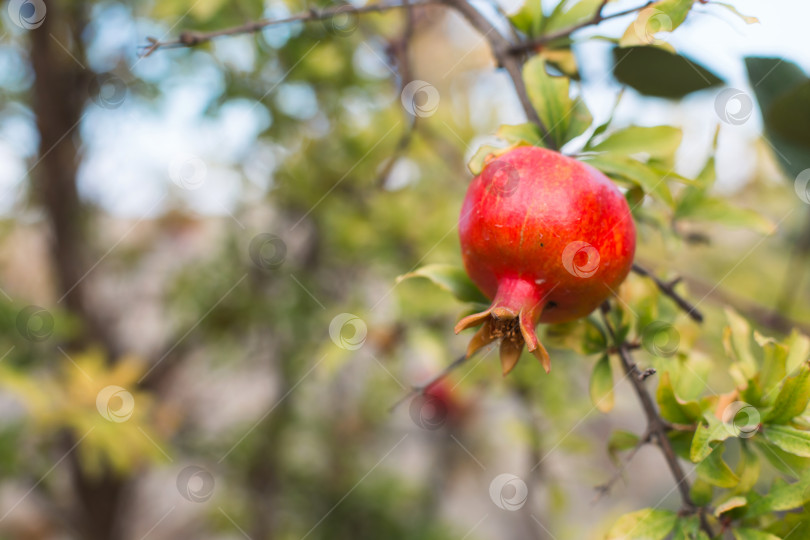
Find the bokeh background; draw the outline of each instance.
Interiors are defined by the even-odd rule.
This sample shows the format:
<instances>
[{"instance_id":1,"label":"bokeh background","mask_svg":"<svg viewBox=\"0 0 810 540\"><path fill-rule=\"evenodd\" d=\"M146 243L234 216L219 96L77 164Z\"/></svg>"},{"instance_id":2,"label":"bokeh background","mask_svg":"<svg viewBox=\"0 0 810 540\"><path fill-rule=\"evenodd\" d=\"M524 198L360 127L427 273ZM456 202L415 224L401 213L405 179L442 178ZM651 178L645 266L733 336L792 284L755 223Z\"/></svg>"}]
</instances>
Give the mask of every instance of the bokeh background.
<instances>
[{"instance_id":1,"label":"bokeh background","mask_svg":"<svg viewBox=\"0 0 810 540\"><path fill-rule=\"evenodd\" d=\"M410 399L391 409L411 388L430 379L463 351L468 337L451 332L463 306L425 280L396 281L396 277L429 263L460 263L455 223L470 174L465 163L500 125L526 121L508 77L495 69L486 42L458 16L441 6L415 8L410 32L401 11L274 26L255 34L224 38L198 48L167 48L142 56L148 38L173 39L184 30L208 31L264 17L282 18L315 5L294 0L176 0L129 2L64 0L59 2L4 2L0 35L0 463L0 539L339 538L599 538L615 516L656 501L677 510L677 495L655 448L643 448L611 493L598 497L595 489L616 471L605 441L615 428L643 432L644 420L628 384L619 383L615 411L602 415L588 399L588 378L595 358L561 348L551 349L555 367L549 376L529 357L506 379L490 352L463 366L434 388L435 400ZM717 140L718 194L779 224L773 235L704 222L671 234L641 226L638 259L664 277L684 276L685 289L709 319L702 331L673 309L669 315L681 339L700 349L707 381L720 392L732 383L711 367L726 362L720 341L723 307L730 304L762 326L780 331L810 325L806 264L809 200L794 189L796 175L810 166L806 146L770 138L745 56L775 57L810 72L805 28L810 6L801 1L731 2L760 23L747 24L720 6L702 5L665 41L724 81L675 101L625 90L613 116L615 126L672 124L685 130L676 170L696 175ZM600 123L608 118L623 87L612 74L611 43L595 39L574 47L582 78L577 90ZM633 18L621 18L581 34L619 35ZM495 22L501 15L492 2L474 3ZM790 110L799 125L810 113L798 105ZM402 95L407 81L420 81L419 92ZM498 8L512 13L520 2L504 2ZM644 287L634 276L625 287ZM518 509L502 502L521 499Z\"/></svg>"}]
</instances>

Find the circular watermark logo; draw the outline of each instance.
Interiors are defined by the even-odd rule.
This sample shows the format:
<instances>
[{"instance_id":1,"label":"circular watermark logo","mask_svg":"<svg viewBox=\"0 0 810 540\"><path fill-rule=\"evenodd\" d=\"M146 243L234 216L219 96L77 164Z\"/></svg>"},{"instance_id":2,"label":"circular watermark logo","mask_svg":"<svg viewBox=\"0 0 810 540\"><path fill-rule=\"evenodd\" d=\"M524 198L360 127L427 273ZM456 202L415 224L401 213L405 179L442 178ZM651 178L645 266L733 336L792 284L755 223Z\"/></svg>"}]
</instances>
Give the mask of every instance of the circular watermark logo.
<instances>
[{"instance_id":1,"label":"circular watermark logo","mask_svg":"<svg viewBox=\"0 0 810 540\"><path fill-rule=\"evenodd\" d=\"M102 389L97 395L96 404L98 412L102 417L111 422L120 423L127 421L132 415L134 410L135 402L133 395L123 387L115 385L111 385Z\"/></svg>"},{"instance_id":2,"label":"circular watermark logo","mask_svg":"<svg viewBox=\"0 0 810 540\"><path fill-rule=\"evenodd\" d=\"M428 117L434 114L438 108L440 100L440 96L438 90L428 82L418 80L414 80L407 84L403 89L401 95L401 102L404 108L412 115L419 117Z\"/></svg>"},{"instance_id":3,"label":"circular watermark logo","mask_svg":"<svg viewBox=\"0 0 810 540\"><path fill-rule=\"evenodd\" d=\"M646 326L642 331L641 336L641 345L651 354L661 357L669 357L675 355L678 350L680 342L680 333L670 324L663 321L654 321Z\"/></svg>"},{"instance_id":4,"label":"circular watermark logo","mask_svg":"<svg viewBox=\"0 0 810 540\"><path fill-rule=\"evenodd\" d=\"M8 12L12 22L21 28L28 30L39 28L44 22L46 14L46 8L44 0L10 0L8 6Z\"/></svg>"},{"instance_id":5,"label":"circular watermark logo","mask_svg":"<svg viewBox=\"0 0 810 540\"><path fill-rule=\"evenodd\" d=\"M176 485L180 495L190 502L200 503L209 500L213 494L215 482L213 475L205 469L194 465L190 465L181 470L177 477Z\"/></svg>"},{"instance_id":6,"label":"circular watermark logo","mask_svg":"<svg viewBox=\"0 0 810 540\"><path fill-rule=\"evenodd\" d=\"M433 395L420 393L414 397L409 408L409 413L413 421L418 427L428 430L436 430L442 427L446 422L448 415L448 408L444 401Z\"/></svg>"},{"instance_id":7,"label":"circular watermark logo","mask_svg":"<svg viewBox=\"0 0 810 540\"><path fill-rule=\"evenodd\" d=\"M27 340L33 342L41 342L46 340L52 335L54 326L54 317L45 309L38 306L31 305L26 307L19 312L16 318L16 327L21 336Z\"/></svg>"},{"instance_id":8,"label":"circular watermark logo","mask_svg":"<svg viewBox=\"0 0 810 540\"><path fill-rule=\"evenodd\" d=\"M365 342L367 334L367 327L364 321L357 316L349 313L342 313L333 318L330 324L329 331L330 337L335 344L344 349L349 350L356 350L361 348Z\"/></svg>"},{"instance_id":9,"label":"circular watermark logo","mask_svg":"<svg viewBox=\"0 0 810 540\"><path fill-rule=\"evenodd\" d=\"M102 73L90 79L90 94L93 100L98 106L108 109L116 109L122 105L127 97L128 89L126 83L119 77L110 73Z\"/></svg>"},{"instance_id":10,"label":"circular watermark logo","mask_svg":"<svg viewBox=\"0 0 810 540\"><path fill-rule=\"evenodd\" d=\"M248 248L250 258L257 267L263 270L273 270L278 268L285 262L287 251L286 243L278 236L268 233L262 233L253 237Z\"/></svg>"},{"instance_id":11,"label":"circular watermark logo","mask_svg":"<svg viewBox=\"0 0 810 540\"><path fill-rule=\"evenodd\" d=\"M673 28L673 23L671 18L663 12L650 6L640 12L634 24L634 30L640 41L645 44L650 45L661 43L663 41L655 36L660 32L671 32Z\"/></svg>"},{"instance_id":12,"label":"circular watermark logo","mask_svg":"<svg viewBox=\"0 0 810 540\"><path fill-rule=\"evenodd\" d=\"M356 13L356 8L349 4L338 7L331 17L322 20L322 23L327 32L336 36L345 37L353 33L358 27L359 23L359 19Z\"/></svg>"},{"instance_id":13,"label":"circular watermark logo","mask_svg":"<svg viewBox=\"0 0 810 540\"><path fill-rule=\"evenodd\" d=\"M193 154L188 153L184 153L173 158L169 165L169 175L173 182L180 187L187 190L195 190L201 187L204 183L207 173L207 167L204 161L199 157Z\"/></svg>"},{"instance_id":14,"label":"circular watermark logo","mask_svg":"<svg viewBox=\"0 0 810 540\"><path fill-rule=\"evenodd\" d=\"M518 510L524 506L528 497L528 488L526 484L522 479L515 475L507 473L503 473L494 478L491 483L489 489L490 497L494 504L503 510L514 511Z\"/></svg>"},{"instance_id":15,"label":"circular watermark logo","mask_svg":"<svg viewBox=\"0 0 810 540\"><path fill-rule=\"evenodd\" d=\"M504 160L497 159L486 165L482 173L482 178L486 190L497 196L504 197L508 197L512 195L517 191L520 181L520 175L516 167Z\"/></svg>"},{"instance_id":16,"label":"circular watermark logo","mask_svg":"<svg viewBox=\"0 0 810 540\"><path fill-rule=\"evenodd\" d=\"M725 123L736 126L744 124L752 115L754 107L754 103L750 95L738 89L732 88L726 88L719 93L715 100L715 110L719 119Z\"/></svg>"},{"instance_id":17,"label":"circular watermark logo","mask_svg":"<svg viewBox=\"0 0 810 540\"><path fill-rule=\"evenodd\" d=\"M749 438L754 436L757 432L761 423L761 416L758 410L753 406L747 403L739 401L735 401L728 405L723 411L722 416L722 420L727 432L733 436L741 438Z\"/></svg>"},{"instance_id":18,"label":"circular watermark logo","mask_svg":"<svg viewBox=\"0 0 810 540\"><path fill-rule=\"evenodd\" d=\"M565 269L571 274L577 277L584 278L590 278L597 272L600 262L600 256L598 250L587 242L581 241L574 241L567 245L562 254L562 262Z\"/></svg>"},{"instance_id":19,"label":"circular watermark logo","mask_svg":"<svg viewBox=\"0 0 810 540\"><path fill-rule=\"evenodd\" d=\"M800 200L806 204L810 204L810 167L800 172L797 176L794 182L794 188L796 193Z\"/></svg>"}]
</instances>

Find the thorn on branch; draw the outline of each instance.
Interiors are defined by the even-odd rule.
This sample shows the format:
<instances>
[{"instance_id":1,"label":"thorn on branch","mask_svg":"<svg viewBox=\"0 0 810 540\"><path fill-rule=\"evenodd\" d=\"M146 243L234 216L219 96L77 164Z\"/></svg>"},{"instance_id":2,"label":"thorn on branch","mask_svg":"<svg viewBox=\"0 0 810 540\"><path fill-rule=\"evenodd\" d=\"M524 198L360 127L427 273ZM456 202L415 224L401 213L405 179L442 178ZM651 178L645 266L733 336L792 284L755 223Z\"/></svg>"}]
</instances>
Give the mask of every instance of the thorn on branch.
<instances>
[{"instance_id":1,"label":"thorn on branch","mask_svg":"<svg viewBox=\"0 0 810 540\"><path fill-rule=\"evenodd\" d=\"M653 368L647 368L636 375L639 381L643 382L645 380L656 373L656 370Z\"/></svg>"}]
</instances>

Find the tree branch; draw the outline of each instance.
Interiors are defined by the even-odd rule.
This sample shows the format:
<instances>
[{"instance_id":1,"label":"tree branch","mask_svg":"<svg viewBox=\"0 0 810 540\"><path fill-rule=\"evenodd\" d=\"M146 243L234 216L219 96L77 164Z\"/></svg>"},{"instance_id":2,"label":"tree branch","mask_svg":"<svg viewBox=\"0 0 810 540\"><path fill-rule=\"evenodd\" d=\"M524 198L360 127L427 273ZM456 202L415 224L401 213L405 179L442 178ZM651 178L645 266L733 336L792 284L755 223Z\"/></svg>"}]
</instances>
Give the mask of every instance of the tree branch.
<instances>
[{"instance_id":1,"label":"tree branch","mask_svg":"<svg viewBox=\"0 0 810 540\"><path fill-rule=\"evenodd\" d=\"M514 54L534 51L539 47L556 40L568 37L575 32L585 27L597 25L604 21L620 17L640 11L654 3L654 0L651 0L642 5L618 12L607 15L603 15L603 9L609 0L603 0L601 5L593 17L570 27L562 29L556 32L552 32L517 44L511 47L509 52Z\"/></svg>"},{"instance_id":2,"label":"tree branch","mask_svg":"<svg viewBox=\"0 0 810 540\"><path fill-rule=\"evenodd\" d=\"M357 7L347 4L321 9L312 9L281 19L263 19L249 22L243 25L207 32L184 31L177 39L164 41L160 41L154 38L147 38L148 45L140 46L143 50L142 56L147 56L159 49L191 47L214 40L221 37L252 33L256 33L268 27L296 22L305 22L329 19L339 15L354 15L375 12L379 13L391 10L437 4L441 0L423 0L413 3L407 2L392 4L385 3L371 4Z\"/></svg>"},{"instance_id":3,"label":"tree branch","mask_svg":"<svg viewBox=\"0 0 810 540\"><path fill-rule=\"evenodd\" d=\"M696 307L689 302L674 290L674 286L680 281L680 278L670 283L666 283L662 281L649 271L639 265L634 263L631 269L636 273L642 276L650 278L657 286L661 292L672 299L679 307L685 311L690 318L699 323L703 322L704 318L701 312L698 311Z\"/></svg>"},{"instance_id":4,"label":"tree branch","mask_svg":"<svg viewBox=\"0 0 810 540\"><path fill-rule=\"evenodd\" d=\"M611 337L618 349L618 353L622 366L630 381L641 404L648 423L648 432L660 448L671 473L676 482L676 486L680 494L684 509L691 514L698 513L701 523L701 527L710 537L714 535L703 510L692 501L690 493L690 485L671 444L667 436L668 426L657 410L653 399L639 374L638 368L632 359L632 355L625 341L618 342L616 333L607 316L611 309L609 302L602 304L601 312L604 323Z\"/></svg>"},{"instance_id":5,"label":"tree branch","mask_svg":"<svg viewBox=\"0 0 810 540\"><path fill-rule=\"evenodd\" d=\"M652 438L652 434L648 429L633 448L629 452L621 466L618 467L614 473L607 481L600 485L596 486L597 495L594 501L594 503L598 502L602 497L608 494L614 484L621 478L635 456L642 447L651 442Z\"/></svg>"},{"instance_id":6,"label":"tree branch","mask_svg":"<svg viewBox=\"0 0 810 540\"><path fill-rule=\"evenodd\" d=\"M798 321L786 316L782 313L750 300L735 295L715 285L710 284L688 275L682 274L683 280L696 295L720 304L730 306L763 327L788 335L794 328L810 336L810 323ZM674 287L674 283L669 283L669 287Z\"/></svg>"},{"instance_id":7,"label":"tree branch","mask_svg":"<svg viewBox=\"0 0 810 540\"><path fill-rule=\"evenodd\" d=\"M506 70L512 81L523 109L528 119L537 126L546 145L552 149L556 149L552 140L548 136L550 131L540 118L530 101L522 75L522 61L519 55L514 53L512 44L503 36L497 30L487 18L465 0L443 0L443 2L457 11L488 41L493 55L498 65Z\"/></svg>"}]
</instances>

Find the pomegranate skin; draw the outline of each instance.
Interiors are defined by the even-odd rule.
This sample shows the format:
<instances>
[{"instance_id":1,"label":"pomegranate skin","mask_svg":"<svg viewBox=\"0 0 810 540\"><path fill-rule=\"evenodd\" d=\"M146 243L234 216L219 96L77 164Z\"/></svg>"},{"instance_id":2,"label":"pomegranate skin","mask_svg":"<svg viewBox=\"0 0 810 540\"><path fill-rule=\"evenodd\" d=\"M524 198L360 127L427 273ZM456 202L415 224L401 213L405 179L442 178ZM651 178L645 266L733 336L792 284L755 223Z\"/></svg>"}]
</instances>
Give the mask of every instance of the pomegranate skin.
<instances>
[{"instance_id":1,"label":"pomegranate skin","mask_svg":"<svg viewBox=\"0 0 810 540\"><path fill-rule=\"evenodd\" d=\"M636 231L630 210L623 195L608 178L593 167L547 149L524 146L511 150L488 163L480 175L473 179L462 207L459 228L463 260L467 273L493 303L487 311L462 319L455 331L487 322L470 344L469 354L493 340L502 338L501 355L503 361L505 340L513 335L504 371L511 370L522 347L521 338L548 370L548 355L536 338L535 327L538 322L551 323L567 322L588 315L613 293L630 271L634 257ZM509 332L510 321L519 326L520 336Z\"/></svg>"}]
</instances>

